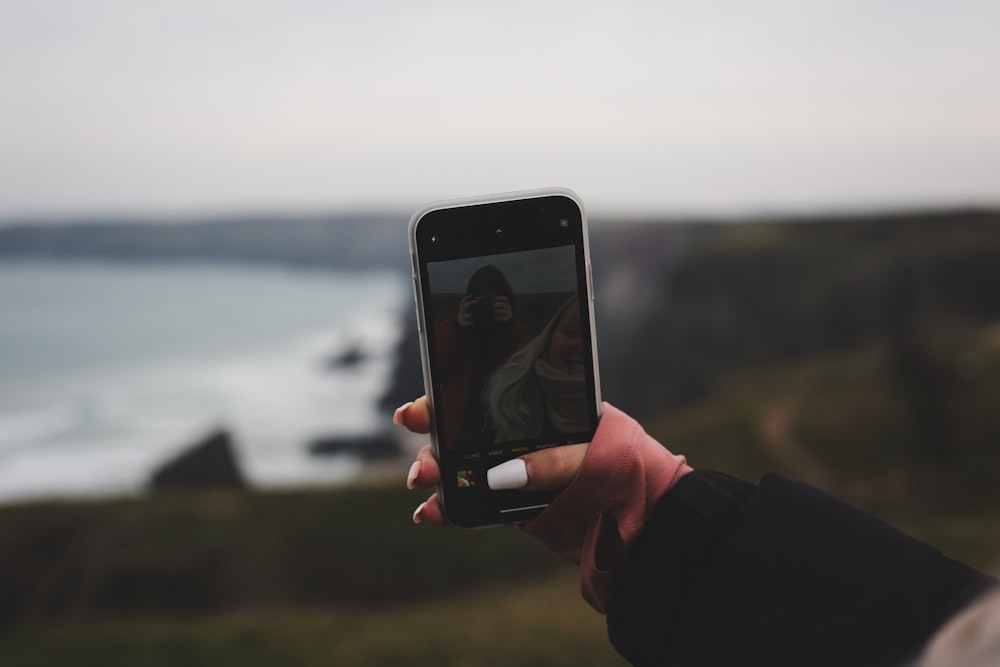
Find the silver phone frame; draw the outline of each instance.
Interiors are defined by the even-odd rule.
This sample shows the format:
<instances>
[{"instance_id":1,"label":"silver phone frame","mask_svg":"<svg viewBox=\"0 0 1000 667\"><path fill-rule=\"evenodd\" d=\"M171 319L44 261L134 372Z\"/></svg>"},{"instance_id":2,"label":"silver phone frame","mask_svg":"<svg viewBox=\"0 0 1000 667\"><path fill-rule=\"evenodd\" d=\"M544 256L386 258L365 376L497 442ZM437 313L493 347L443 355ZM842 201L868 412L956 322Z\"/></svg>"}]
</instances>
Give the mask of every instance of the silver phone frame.
<instances>
[{"instance_id":1,"label":"silver phone frame","mask_svg":"<svg viewBox=\"0 0 1000 667\"><path fill-rule=\"evenodd\" d=\"M420 350L424 387L430 413L430 434L433 451L436 458L440 458L436 426L433 385L431 376L430 357L423 299L423 288L417 252L417 228L420 220L429 213L441 210L557 196L565 197L573 201L580 211L586 279L585 284L591 339L591 351L597 418L601 419L602 409L595 318L594 295L589 240L589 229L585 208L581 198L572 190L562 187L549 187L442 200L428 203L415 211L408 224L408 239ZM455 525L449 517L443 487L438 484L438 498L446 519ZM518 511L536 509L543 505L512 509ZM483 528L505 524L501 522L474 527Z\"/></svg>"}]
</instances>

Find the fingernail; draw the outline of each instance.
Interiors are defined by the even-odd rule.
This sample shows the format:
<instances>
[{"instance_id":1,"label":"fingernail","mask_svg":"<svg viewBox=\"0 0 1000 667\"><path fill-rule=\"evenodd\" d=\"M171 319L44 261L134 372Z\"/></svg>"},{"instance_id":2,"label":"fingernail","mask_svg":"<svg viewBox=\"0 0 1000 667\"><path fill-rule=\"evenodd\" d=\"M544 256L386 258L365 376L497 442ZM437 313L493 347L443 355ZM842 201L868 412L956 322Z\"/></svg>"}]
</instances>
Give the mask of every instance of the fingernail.
<instances>
[{"instance_id":1,"label":"fingernail","mask_svg":"<svg viewBox=\"0 0 1000 667\"><path fill-rule=\"evenodd\" d=\"M413 402L407 402L396 409L393 415L392 421L394 425L402 426L404 424L403 420L403 416L409 407L413 405Z\"/></svg>"},{"instance_id":2,"label":"fingernail","mask_svg":"<svg viewBox=\"0 0 1000 667\"><path fill-rule=\"evenodd\" d=\"M420 515L426 505L426 501L418 506L414 512L412 518L414 524L422 524L422 519Z\"/></svg>"},{"instance_id":3,"label":"fingernail","mask_svg":"<svg viewBox=\"0 0 1000 667\"><path fill-rule=\"evenodd\" d=\"M413 490L415 481L419 473L421 467L421 463L419 460L415 460L409 469L406 481L406 485L408 489Z\"/></svg>"},{"instance_id":4,"label":"fingernail","mask_svg":"<svg viewBox=\"0 0 1000 667\"><path fill-rule=\"evenodd\" d=\"M528 482L528 478L526 469L526 465L523 459L517 458L507 461L487 470L487 483L489 488L493 490L507 490L524 488Z\"/></svg>"}]
</instances>

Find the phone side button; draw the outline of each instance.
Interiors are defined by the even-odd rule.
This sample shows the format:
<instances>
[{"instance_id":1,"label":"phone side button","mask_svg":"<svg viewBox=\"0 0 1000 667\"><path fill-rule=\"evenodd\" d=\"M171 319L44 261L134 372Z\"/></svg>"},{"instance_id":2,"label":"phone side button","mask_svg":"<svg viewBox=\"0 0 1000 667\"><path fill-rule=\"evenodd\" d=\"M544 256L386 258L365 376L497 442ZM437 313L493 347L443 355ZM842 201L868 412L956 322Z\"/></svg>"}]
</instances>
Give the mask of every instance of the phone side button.
<instances>
[{"instance_id":1,"label":"phone side button","mask_svg":"<svg viewBox=\"0 0 1000 667\"><path fill-rule=\"evenodd\" d=\"M421 315L421 308L420 306L421 302L416 283L416 275L413 273L413 289L415 305L415 311L418 333L422 333L423 331Z\"/></svg>"}]
</instances>

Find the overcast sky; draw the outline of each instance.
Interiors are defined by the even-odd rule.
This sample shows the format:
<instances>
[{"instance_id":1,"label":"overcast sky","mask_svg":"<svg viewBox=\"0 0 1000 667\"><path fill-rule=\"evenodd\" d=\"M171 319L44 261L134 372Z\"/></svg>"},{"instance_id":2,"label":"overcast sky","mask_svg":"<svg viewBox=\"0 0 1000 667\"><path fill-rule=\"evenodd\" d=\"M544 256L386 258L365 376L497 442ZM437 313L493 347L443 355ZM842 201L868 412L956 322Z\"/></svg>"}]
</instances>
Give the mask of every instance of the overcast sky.
<instances>
[{"instance_id":1,"label":"overcast sky","mask_svg":"<svg viewBox=\"0 0 1000 667\"><path fill-rule=\"evenodd\" d=\"M289 0L0 0L0 220L22 215L123 213L193 214L261 209L304 210L411 207L430 199L561 184L578 191L594 212L718 213L1000 202L1000 2L902 0L619 2L453 2Z\"/></svg>"}]
</instances>

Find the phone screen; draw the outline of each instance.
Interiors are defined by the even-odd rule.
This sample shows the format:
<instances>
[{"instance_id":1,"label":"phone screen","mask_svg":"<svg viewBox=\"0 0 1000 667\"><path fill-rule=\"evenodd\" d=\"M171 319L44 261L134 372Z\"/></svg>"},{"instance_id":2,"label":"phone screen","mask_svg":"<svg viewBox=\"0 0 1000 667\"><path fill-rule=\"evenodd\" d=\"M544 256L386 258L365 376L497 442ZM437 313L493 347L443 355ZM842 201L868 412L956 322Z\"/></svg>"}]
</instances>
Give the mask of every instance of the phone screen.
<instances>
[{"instance_id":1,"label":"phone screen","mask_svg":"<svg viewBox=\"0 0 1000 667\"><path fill-rule=\"evenodd\" d=\"M417 215L411 228L426 385L432 404L435 447L442 470L441 490L448 519L459 525L475 526L526 520L546 506L556 494L489 490L485 471L503 461L543 448L591 441L600 415L585 218L575 199L560 194L438 208Z\"/></svg>"}]
</instances>

